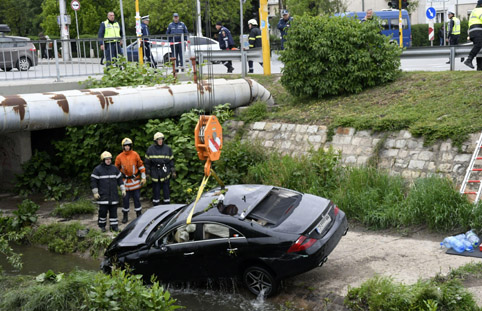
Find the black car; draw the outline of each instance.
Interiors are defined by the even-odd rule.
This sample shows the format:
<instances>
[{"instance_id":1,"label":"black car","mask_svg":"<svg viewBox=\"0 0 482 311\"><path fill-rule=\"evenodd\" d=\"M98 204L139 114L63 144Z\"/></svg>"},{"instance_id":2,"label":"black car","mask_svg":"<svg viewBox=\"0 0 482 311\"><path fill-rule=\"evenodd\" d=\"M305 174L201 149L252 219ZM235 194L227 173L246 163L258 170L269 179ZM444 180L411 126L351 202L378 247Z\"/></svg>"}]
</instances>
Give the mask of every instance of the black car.
<instances>
[{"instance_id":1,"label":"black car","mask_svg":"<svg viewBox=\"0 0 482 311\"><path fill-rule=\"evenodd\" d=\"M211 278L240 277L249 290L256 295L261 293L267 296L275 294L282 279L302 273L322 265L348 229L346 215L334 203L327 199L278 187L262 185L232 185L223 190L218 187L204 194L197 204L190 224L185 224L193 204L183 205L176 204L157 206L146 211L143 215L132 222L115 238L106 251L102 267L106 273L114 266L131 268L135 274L142 274L148 281L151 275L155 275L162 281L181 281Z\"/></svg>"}]
</instances>

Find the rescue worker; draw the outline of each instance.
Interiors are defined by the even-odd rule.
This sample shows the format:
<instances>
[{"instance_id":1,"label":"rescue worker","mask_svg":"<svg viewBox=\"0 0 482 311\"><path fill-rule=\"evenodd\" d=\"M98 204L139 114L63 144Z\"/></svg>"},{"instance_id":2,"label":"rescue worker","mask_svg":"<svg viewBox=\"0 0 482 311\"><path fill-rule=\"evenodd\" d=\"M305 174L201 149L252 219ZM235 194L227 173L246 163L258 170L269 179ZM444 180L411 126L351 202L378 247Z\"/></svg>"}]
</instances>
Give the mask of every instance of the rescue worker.
<instances>
[{"instance_id":1,"label":"rescue worker","mask_svg":"<svg viewBox=\"0 0 482 311\"><path fill-rule=\"evenodd\" d=\"M219 45L221 50L230 50L234 48L234 41L232 37L231 32L227 28L222 25L222 22L217 22L216 25L216 29L219 31L218 38ZM234 71L234 67L232 65L232 61L223 61L223 63L227 68L227 73L231 73Z\"/></svg>"},{"instance_id":2,"label":"rescue worker","mask_svg":"<svg viewBox=\"0 0 482 311\"><path fill-rule=\"evenodd\" d=\"M147 36L149 36L150 35L148 27L150 20L149 15L148 15L141 17L141 28L143 39L143 51L145 60L150 63L152 67L157 67L157 64L153 57L151 50L151 45Z\"/></svg>"},{"instance_id":3,"label":"rescue worker","mask_svg":"<svg viewBox=\"0 0 482 311\"><path fill-rule=\"evenodd\" d=\"M460 20L456 17L455 16L454 12L450 11L449 10L448 15L448 16L450 20L448 23L448 38L446 39L450 46L451 45L458 45L458 42L460 34ZM450 64L450 58L448 62L445 63Z\"/></svg>"},{"instance_id":4,"label":"rescue worker","mask_svg":"<svg viewBox=\"0 0 482 311\"><path fill-rule=\"evenodd\" d=\"M286 40L286 35L288 30L290 26L290 24L293 19L290 15L288 11L289 10L283 10L282 13L282 17L279 21L277 27L280 30L281 34L281 49L284 50L284 43Z\"/></svg>"},{"instance_id":5,"label":"rescue worker","mask_svg":"<svg viewBox=\"0 0 482 311\"><path fill-rule=\"evenodd\" d=\"M468 32L470 39L474 44L474 45L470 52L468 57L465 61L464 64L470 68L474 69L472 62L479 52L482 47L482 0L478 0L476 7L471 13L469 20L468 27L469 28Z\"/></svg>"},{"instance_id":6,"label":"rescue worker","mask_svg":"<svg viewBox=\"0 0 482 311\"><path fill-rule=\"evenodd\" d=\"M262 46L262 36L261 31L258 27L258 22L254 19L252 19L248 21L248 26L250 30L249 37L248 35L249 47L250 49L257 48L261 48ZM251 59L248 62L249 69L248 73L253 73L254 71L254 63ZM262 66L264 66L262 62L258 63Z\"/></svg>"},{"instance_id":7,"label":"rescue worker","mask_svg":"<svg viewBox=\"0 0 482 311\"><path fill-rule=\"evenodd\" d=\"M115 16L114 12L108 12L107 16L107 20L101 23L99 28L98 37L101 44L100 48L104 53L105 62L106 66L110 65L112 59L117 57L122 54L121 49L122 43L121 39L122 35L122 30L119 23L115 20Z\"/></svg>"},{"instance_id":8,"label":"rescue worker","mask_svg":"<svg viewBox=\"0 0 482 311\"><path fill-rule=\"evenodd\" d=\"M123 199L123 209L122 207L123 216L122 223L128 223L129 201L132 196L134 203L134 209L138 218L141 215L142 211L140 200L140 188L146 184L146 172L143 162L138 153L132 150L132 140L129 138L124 138L121 144L123 151L116 157L115 166L118 168L122 175L126 190L126 195Z\"/></svg>"},{"instance_id":9,"label":"rescue worker","mask_svg":"<svg viewBox=\"0 0 482 311\"><path fill-rule=\"evenodd\" d=\"M164 136L161 132L154 133L154 144L149 147L146 153L145 162L147 172L150 176L152 181L153 197L152 202L154 206L158 205L160 202L160 190L163 189L163 204L170 204L170 178L176 178L176 174L174 164L174 157L171 149L168 145L164 144Z\"/></svg>"},{"instance_id":10,"label":"rescue worker","mask_svg":"<svg viewBox=\"0 0 482 311\"><path fill-rule=\"evenodd\" d=\"M188 33L187 27L183 22L179 21L179 17L178 13L173 13L173 21L169 24L167 29L166 34L184 34L184 41L187 41ZM171 46L172 55L176 58L176 63L177 67L183 66L183 58L182 54L183 44L181 41L181 36L170 36L169 39Z\"/></svg>"},{"instance_id":11,"label":"rescue worker","mask_svg":"<svg viewBox=\"0 0 482 311\"><path fill-rule=\"evenodd\" d=\"M107 213L109 213L109 222L111 231L119 231L118 226L117 209L119 198L117 187L119 186L122 192L122 196L125 197L126 193L125 186L122 179L122 175L116 167L112 163L112 154L105 150L100 156L102 163L96 166L91 175L91 186L94 198L96 199L99 206L98 221L98 225L103 233L106 231Z\"/></svg>"}]
</instances>

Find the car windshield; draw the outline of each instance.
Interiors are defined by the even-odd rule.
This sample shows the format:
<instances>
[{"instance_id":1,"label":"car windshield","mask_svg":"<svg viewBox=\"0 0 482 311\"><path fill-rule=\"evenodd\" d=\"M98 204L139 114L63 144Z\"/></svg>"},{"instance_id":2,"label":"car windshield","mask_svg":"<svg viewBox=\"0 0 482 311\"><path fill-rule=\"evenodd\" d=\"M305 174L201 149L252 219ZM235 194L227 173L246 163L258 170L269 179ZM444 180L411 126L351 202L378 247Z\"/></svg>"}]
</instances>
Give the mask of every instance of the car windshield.
<instances>
[{"instance_id":1,"label":"car windshield","mask_svg":"<svg viewBox=\"0 0 482 311\"><path fill-rule=\"evenodd\" d=\"M176 222L178 218L182 213L187 206L185 207L180 209L176 212L174 212L170 215L165 218L159 223L156 226L151 232L147 238L146 241L148 244L158 239L166 227L170 224Z\"/></svg>"},{"instance_id":2,"label":"car windshield","mask_svg":"<svg viewBox=\"0 0 482 311\"><path fill-rule=\"evenodd\" d=\"M296 208L301 200L302 196L300 193L285 189L273 188L268 194L249 214L246 219L257 222L259 224L272 227L276 226L283 222Z\"/></svg>"}]
</instances>

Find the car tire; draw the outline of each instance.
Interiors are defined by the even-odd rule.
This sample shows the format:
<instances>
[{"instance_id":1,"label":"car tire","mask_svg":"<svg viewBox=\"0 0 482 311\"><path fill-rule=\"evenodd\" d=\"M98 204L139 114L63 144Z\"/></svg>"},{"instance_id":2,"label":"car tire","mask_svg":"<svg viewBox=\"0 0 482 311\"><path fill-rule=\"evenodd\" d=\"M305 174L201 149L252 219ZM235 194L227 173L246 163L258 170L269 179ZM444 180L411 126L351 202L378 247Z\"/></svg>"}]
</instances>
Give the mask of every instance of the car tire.
<instances>
[{"instance_id":1,"label":"car tire","mask_svg":"<svg viewBox=\"0 0 482 311\"><path fill-rule=\"evenodd\" d=\"M173 56L172 55L171 53L166 53L168 54L165 54L163 58L164 58L164 63L168 63L172 61L169 59Z\"/></svg>"},{"instance_id":2,"label":"car tire","mask_svg":"<svg viewBox=\"0 0 482 311\"><path fill-rule=\"evenodd\" d=\"M17 62L16 68L20 71L28 71L31 66L30 60L26 57L21 57Z\"/></svg>"},{"instance_id":3,"label":"car tire","mask_svg":"<svg viewBox=\"0 0 482 311\"><path fill-rule=\"evenodd\" d=\"M276 294L279 286L279 281L275 279L272 273L264 268L257 266L251 266L246 269L243 274L243 282L250 292L257 296L262 292L265 297L272 296Z\"/></svg>"}]
</instances>

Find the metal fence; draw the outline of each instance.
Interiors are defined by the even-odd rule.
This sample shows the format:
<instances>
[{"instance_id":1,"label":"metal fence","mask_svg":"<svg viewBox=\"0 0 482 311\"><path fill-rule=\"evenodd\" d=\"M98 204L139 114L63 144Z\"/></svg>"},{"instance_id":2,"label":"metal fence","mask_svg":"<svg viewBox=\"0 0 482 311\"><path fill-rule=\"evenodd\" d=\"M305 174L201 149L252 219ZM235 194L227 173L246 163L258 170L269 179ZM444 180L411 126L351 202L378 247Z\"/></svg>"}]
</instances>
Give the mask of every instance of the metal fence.
<instances>
[{"instance_id":1,"label":"metal fence","mask_svg":"<svg viewBox=\"0 0 482 311\"><path fill-rule=\"evenodd\" d=\"M62 40L28 40L20 37L0 36L0 81L8 80L54 78L59 82L63 77L82 76L88 76L102 74L106 64L113 56L124 55L128 61L139 62L138 41L136 37L126 37L127 46L122 46L121 39L102 42L98 38ZM177 57L176 66L185 69L189 64L188 60L200 45L208 50L214 47L218 48L217 41L207 38L188 37L183 35L157 35L139 40L141 45L144 62L152 66L165 67L168 71L172 66L172 57ZM102 50L101 43L105 44Z\"/></svg>"}]
</instances>

